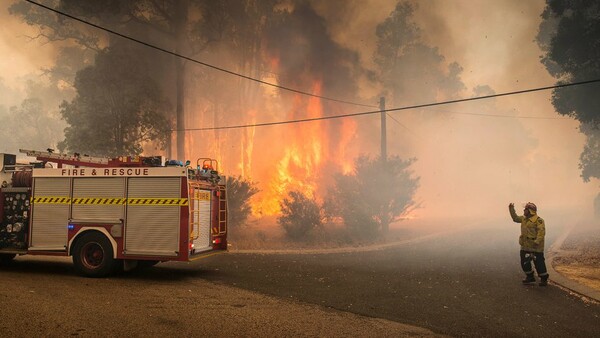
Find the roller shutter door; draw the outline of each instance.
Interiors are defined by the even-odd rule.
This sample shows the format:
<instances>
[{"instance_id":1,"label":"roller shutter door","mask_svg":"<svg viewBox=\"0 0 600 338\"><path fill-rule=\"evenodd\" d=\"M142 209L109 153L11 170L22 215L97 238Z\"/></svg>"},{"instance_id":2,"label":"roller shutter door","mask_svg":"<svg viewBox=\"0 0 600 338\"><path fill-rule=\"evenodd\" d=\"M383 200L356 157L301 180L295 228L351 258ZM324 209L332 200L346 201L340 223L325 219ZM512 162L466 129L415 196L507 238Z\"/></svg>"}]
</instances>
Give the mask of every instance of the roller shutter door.
<instances>
[{"instance_id":1,"label":"roller shutter door","mask_svg":"<svg viewBox=\"0 0 600 338\"><path fill-rule=\"evenodd\" d=\"M117 220L125 218L124 217L125 178L74 178L73 182L72 219L79 220Z\"/></svg>"},{"instance_id":2,"label":"roller shutter door","mask_svg":"<svg viewBox=\"0 0 600 338\"><path fill-rule=\"evenodd\" d=\"M191 200L192 202L192 209L193 211L191 216L192 220L192 242L196 251L202 251L211 248L211 216L212 194L210 190L194 189L193 195Z\"/></svg>"},{"instance_id":3,"label":"roller shutter door","mask_svg":"<svg viewBox=\"0 0 600 338\"><path fill-rule=\"evenodd\" d=\"M32 211L31 245L29 250L66 250L67 238L67 229L70 207L70 190L71 178L57 178L43 177L34 179L34 187Z\"/></svg>"},{"instance_id":4,"label":"roller shutter door","mask_svg":"<svg viewBox=\"0 0 600 338\"><path fill-rule=\"evenodd\" d=\"M125 254L176 256L179 250L180 209L179 205L158 204L157 200L172 199L179 199L181 187L181 178L177 177L151 178L128 178L128 193L127 216L125 232ZM131 202L137 198L137 205Z\"/></svg>"}]
</instances>

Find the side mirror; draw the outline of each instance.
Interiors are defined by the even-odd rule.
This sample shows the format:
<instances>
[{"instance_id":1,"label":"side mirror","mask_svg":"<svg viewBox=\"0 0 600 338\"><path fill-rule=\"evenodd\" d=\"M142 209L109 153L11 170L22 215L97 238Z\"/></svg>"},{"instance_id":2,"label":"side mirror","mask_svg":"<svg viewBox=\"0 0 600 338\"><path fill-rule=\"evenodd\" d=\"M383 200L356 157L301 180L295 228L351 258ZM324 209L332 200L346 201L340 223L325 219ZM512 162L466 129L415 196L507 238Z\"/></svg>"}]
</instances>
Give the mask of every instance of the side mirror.
<instances>
[{"instance_id":1,"label":"side mirror","mask_svg":"<svg viewBox=\"0 0 600 338\"><path fill-rule=\"evenodd\" d=\"M185 162L185 166L187 167L191 164L190 160L188 160Z\"/></svg>"}]
</instances>

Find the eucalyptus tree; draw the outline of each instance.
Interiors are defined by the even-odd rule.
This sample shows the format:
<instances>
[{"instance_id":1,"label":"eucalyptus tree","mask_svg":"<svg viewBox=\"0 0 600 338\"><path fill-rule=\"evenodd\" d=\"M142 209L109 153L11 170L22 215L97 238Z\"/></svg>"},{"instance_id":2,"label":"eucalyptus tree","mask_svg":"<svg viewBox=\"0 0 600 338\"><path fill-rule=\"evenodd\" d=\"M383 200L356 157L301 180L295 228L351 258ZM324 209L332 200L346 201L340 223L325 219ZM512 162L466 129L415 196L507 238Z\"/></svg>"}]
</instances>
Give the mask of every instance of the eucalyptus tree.
<instances>
[{"instance_id":1,"label":"eucalyptus tree","mask_svg":"<svg viewBox=\"0 0 600 338\"><path fill-rule=\"evenodd\" d=\"M541 60L551 75L558 79L559 83L572 82L600 79L600 21L600 8L596 1L548 0L543 13L537 40L543 52ZM600 104L600 84L596 83L574 87L558 88L553 91L552 102L556 110L559 114L572 117L581 122L580 131L586 135L586 144L580 157L580 163L581 175L584 181L588 181L592 178L600 178L600 112L598 108Z\"/></svg>"}]
</instances>

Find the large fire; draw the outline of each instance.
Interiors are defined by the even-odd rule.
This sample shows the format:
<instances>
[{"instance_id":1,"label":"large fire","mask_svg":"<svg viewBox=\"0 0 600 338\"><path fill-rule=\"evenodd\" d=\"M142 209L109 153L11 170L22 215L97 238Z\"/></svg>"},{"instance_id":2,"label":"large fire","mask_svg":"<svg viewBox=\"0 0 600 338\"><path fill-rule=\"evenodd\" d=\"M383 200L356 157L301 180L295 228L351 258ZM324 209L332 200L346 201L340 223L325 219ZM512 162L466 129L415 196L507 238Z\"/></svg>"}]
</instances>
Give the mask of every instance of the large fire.
<instances>
[{"instance_id":1,"label":"large fire","mask_svg":"<svg viewBox=\"0 0 600 338\"><path fill-rule=\"evenodd\" d=\"M242 177L256 183L260 191L251 202L254 215L259 217L280 214L280 203L290 191L297 190L310 197L315 197L319 200L325 194L332 177L336 173L348 173L353 169L353 159L357 153L348 149L357 129L355 121L349 119L323 120L267 127L251 127L240 129L220 131L211 131L186 135L186 152L193 160L197 157L211 157L219 160L219 170L227 175ZM220 124L246 124L251 125L257 122L291 120L320 117L344 113L340 106L317 98L298 94L281 93L271 87L262 86L263 94L270 99L262 108L250 107L242 111L239 117L228 112L231 119ZM207 109L200 107L194 108L201 113L194 113L187 122L190 127L218 125L216 115L205 113ZM309 89L311 93L318 96L322 95L323 85L322 80L313 80ZM265 78L265 81L276 82L275 78ZM271 65L278 65L275 60Z\"/></svg>"},{"instance_id":2,"label":"large fire","mask_svg":"<svg viewBox=\"0 0 600 338\"><path fill-rule=\"evenodd\" d=\"M321 121L311 122L285 126L287 137L280 145L282 150L278 158L272 159L275 171L273 176L268 178L269 172L256 174L261 180L269 183L262 187L263 192L258 195L253 204L253 211L255 215L273 215L280 212L280 201L286 196L289 191L296 190L300 191L308 196L313 197L320 177L319 170L325 155L325 149L324 145L328 143L328 136L324 129L325 122ZM296 94L287 114L288 119L323 117L323 106L320 99L313 97L307 98ZM320 95L322 83L316 80L311 91L316 95Z\"/></svg>"},{"instance_id":3,"label":"large fire","mask_svg":"<svg viewBox=\"0 0 600 338\"><path fill-rule=\"evenodd\" d=\"M347 173L352 170L352 155L347 153L347 148L355 134L356 124L353 120L333 121L321 120L286 126L286 139L281 141L282 150L280 157L273 162L276 169L271 177L264 177L269 172L259 173L263 181L269 182L264 188L262 193L258 195L253 205L254 215L274 215L280 212L280 201L286 196L289 191L297 190L310 197L318 197L324 194L332 176L337 172ZM287 119L316 118L324 117L324 101L318 98L295 95ZM322 91L322 81L315 81L312 86L312 94L321 96Z\"/></svg>"}]
</instances>

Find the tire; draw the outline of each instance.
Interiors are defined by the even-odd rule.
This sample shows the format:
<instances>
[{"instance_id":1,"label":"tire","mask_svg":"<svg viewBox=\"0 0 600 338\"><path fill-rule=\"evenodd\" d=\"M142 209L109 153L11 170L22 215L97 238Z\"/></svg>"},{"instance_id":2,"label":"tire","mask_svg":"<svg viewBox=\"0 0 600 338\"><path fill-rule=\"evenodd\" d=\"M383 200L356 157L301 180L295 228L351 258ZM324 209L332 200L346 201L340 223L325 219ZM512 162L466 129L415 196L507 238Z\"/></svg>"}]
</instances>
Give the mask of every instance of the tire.
<instances>
[{"instance_id":1,"label":"tire","mask_svg":"<svg viewBox=\"0 0 600 338\"><path fill-rule=\"evenodd\" d=\"M111 242L103 234L96 232L92 232L81 235L82 237L77 240L74 246L73 254L73 262L77 270L83 275L87 277L104 277L114 272L117 264L113 256L113 250Z\"/></svg>"},{"instance_id":2,"label":"tire","mask_svg":"<svg viewBox=\"0 0 600 338\"><path fill-rule=\"evenodd\" d=\"M0 254L0 265L3 265L11 262L16 256L16 254Z\"/></svg>"}]
</instances>

